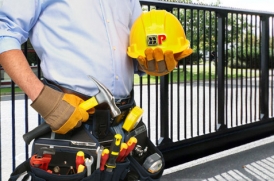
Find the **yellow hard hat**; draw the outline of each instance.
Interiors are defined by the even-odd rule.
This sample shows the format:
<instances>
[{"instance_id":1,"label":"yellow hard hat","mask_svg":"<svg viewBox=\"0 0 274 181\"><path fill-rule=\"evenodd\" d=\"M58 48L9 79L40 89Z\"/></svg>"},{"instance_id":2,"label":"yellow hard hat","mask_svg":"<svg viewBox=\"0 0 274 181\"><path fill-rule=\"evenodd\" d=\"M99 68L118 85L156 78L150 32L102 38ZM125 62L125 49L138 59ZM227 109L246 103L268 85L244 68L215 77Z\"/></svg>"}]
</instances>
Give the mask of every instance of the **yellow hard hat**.
<instances>
[{"instance_id":1,"label":"yellow hard hat","mask_svg":"<svg viewBox=\"0 0 274 181\"><path fill-rule=\"evenodd\" d=\"M172 50L174 54L181 52L190 47L190 43L186 38L184 30L181 24L177 18L172 14L164 10L152 10L148 12L143 12L137 19L134 23L131 30L129 42L130 46L128 48L127 53L130 57L135 58L141 55L144 56L145 49L150 47L154 49L157 47L162 48L163 51L168 50Z\"/></svg>"}]
</instances>

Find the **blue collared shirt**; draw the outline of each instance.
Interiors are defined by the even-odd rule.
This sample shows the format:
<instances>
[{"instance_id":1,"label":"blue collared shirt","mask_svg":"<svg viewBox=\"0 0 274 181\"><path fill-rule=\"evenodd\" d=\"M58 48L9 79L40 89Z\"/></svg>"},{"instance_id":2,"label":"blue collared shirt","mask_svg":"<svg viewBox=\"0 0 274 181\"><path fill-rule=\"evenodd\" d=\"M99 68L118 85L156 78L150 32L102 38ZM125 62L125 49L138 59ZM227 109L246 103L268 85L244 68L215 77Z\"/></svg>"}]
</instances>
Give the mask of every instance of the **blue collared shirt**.
<instances>
[{"instance_id":1,"label":"blue collared shirt","mask_svg":"<svg viewBox=\"0 0 274 181\"><path fill-rule=\"evenodd\" d=\"M88 75L94 76L110 90L116 98L122 98L128 95L132 88L134 70L137 71L134 61L127 56L126 52L129 45L129 35L131 27L136 18L141 14L142 10L138 0L4 0L0 12L0 53L13 49L21 49L21 45L29 38L35 50L41 61L41 66L44 77L57 83L62 86L90 96L95 95L98 91L95 85L88 77Z\"/></svg>"}]
</instances>

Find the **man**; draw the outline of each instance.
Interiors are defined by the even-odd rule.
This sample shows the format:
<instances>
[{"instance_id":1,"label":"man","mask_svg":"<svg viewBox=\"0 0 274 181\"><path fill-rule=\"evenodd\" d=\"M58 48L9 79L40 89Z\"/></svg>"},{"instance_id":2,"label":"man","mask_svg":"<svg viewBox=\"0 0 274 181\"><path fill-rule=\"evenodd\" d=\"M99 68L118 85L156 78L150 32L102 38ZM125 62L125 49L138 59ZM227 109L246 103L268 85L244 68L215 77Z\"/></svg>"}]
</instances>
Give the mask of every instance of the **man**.
<instances>
[{"instance_id":1,"label":"man","mask_svg":"<svg viewBox=\"0 0 274 181\"><path fill-rule=\"evenodd\" d=\"M94 110L85 111L77 106L88 97L95 95L98 91L96 86L88 79L88 75L94 76L109 89L117 100L126 99L132 90L133 82L133 74L139 72L139 67L146 72L146 61L154 58L156 53L168 57L169 60L175 61L172 51L168 51L167 55L160 50L154 52L149 49L147 56L138 58L142 66L138 66L138 61L130 59L126 53L129 42L128 41L131 26L142 11L138 0L83 0L79 1L67 0L4 0L0 12L0 63L13 80L28 96L33 101L32 106L46 121L54 132L62 134L66 133L80 124L88 120L89 113L93 113ZM31 70L27 61L21 50L21 45L29 38L41 62L41 67L44 78L49 84L57 86L62 92L57 91L46 85L39 80ZM175 59L180 60L183 56L176 54ZM158 75L158 65L155 65L155 71Z\"/></svg>"}]
</instances>

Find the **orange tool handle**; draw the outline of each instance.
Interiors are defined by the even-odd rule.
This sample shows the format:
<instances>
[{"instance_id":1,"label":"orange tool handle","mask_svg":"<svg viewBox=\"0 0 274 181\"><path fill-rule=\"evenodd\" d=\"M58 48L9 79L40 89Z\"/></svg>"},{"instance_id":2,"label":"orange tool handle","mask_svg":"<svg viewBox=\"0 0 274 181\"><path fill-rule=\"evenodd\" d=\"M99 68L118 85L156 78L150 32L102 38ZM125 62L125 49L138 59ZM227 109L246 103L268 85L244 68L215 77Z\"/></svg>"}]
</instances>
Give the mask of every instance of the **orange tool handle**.
<instances>
[{"instance_id":1,"label":"orange tool handle","mask_svg":"<svg viewBox=\"0 0 274 181\"><path fill-rule=\"evenodd\" d=\"M128 145L125 143L121 143L121 146L118 158L117 158L116 162L121 162L126 153L127 149L128 149Z\"/></svg>"},{"instance_id":2,"label":"orange tool handle","mask_svg":"<svg viewBox=\"0 0 274 181\"><path fill-rule=\"evenodd\" d=\"M83 166L85 162L85 156L84 152L80 151L78 151L76 155L75 164L76 162L76 170L78 170L78 166L82 164Z\"/></svg>"},{"instance_id":3,"label":"orange tool handle","mask_svg":"<svg viewBox=\"0 0 274 181\"><path fill-rule=\"evenodd\" d=\"M121 161L122 163L124 160L135 147L136 143L137 145L137 141L136 137L132 137L127 141L128 149L127 149L125 154Z\"/></svg>"},{"instance_id":4,"label":"orange tool handle","mask_svg":"<svg viewBox=\"0 0 274 181\"><path fill-rule=\"evenodd\" d=\"M100 169L102 172L104 169L104 167L109 157L109 149L104 149L101 156Z\"/></svg>"}]
</instances>

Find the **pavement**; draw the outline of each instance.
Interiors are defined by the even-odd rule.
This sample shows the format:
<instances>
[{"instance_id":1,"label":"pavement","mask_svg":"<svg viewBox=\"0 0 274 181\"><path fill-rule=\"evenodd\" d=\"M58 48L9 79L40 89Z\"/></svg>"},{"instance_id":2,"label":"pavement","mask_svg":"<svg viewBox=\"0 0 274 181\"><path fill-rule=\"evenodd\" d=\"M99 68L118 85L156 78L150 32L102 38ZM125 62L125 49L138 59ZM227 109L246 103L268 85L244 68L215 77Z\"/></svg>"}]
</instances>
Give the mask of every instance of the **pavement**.
<instances>
[{"instance_id":1,"label":"pavement","mask_svg":"<svg viewBox=\"0 0 274 181\"><path fill-rule=\"evenodd\" d=\"M274 136L272 136L250 143L231 149L208 156L203 158L170 168L165 170L161 181L270 181L274 180Z\"/></svg>"}]
</instances>

